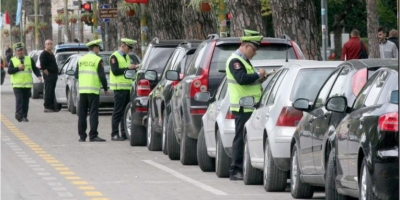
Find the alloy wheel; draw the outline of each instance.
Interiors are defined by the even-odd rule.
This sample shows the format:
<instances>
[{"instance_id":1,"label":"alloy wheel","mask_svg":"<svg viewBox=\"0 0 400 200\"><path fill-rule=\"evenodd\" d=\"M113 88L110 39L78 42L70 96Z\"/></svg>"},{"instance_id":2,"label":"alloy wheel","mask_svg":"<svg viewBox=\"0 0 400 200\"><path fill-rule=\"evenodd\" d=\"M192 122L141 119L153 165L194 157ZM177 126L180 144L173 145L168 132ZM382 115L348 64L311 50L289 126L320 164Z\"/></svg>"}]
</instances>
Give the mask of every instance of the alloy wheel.
<instances>
[{"instance_id":1,"label":"alloy wheel","mask_svg":"<svg viewBox=\"0 0 400 200\"><path fill-rule=\"evenodd\" d=\"M247 172L247 164L248 160L247 157L248 159L247 154L247 150L248 152L247 145L248 145L246 141L244 147L244 152L243 167L243 174L246 174Z\"/></svg>"},{"instance_id":2,"label":"alloy wheel","mask_svg":"<svg viewBox=\"0 0 400 200\"><path fill-rule=\"evenodd\" d=\"M166 147L166 133L167 119L165 113L163 116L163 120L162 135L162 149L164 150Z\"/></svg>"},{"instance_id":3,"label":"alloy wheel","mask_svg":"<svg viewBox=\"0 0 400 200\"><path fill-rule=\"evenodd\" d=\"M263 172L264 176L264 184L267 179L268 181L268 167L269 163L268 148L269 148L268 146L268 142L266 142L264 156L264 174Z\"/></svg>"},{"instance_id":4,"label":"alloy wheel","mask_svg":"<svg viewBox=\"0 0 400 200\"><path fill-rule=\"evenodd\" d=\"M152 134L151 135L152 129L152 118L150 114L148 118L147 121L148 119L147 128L147 146L150 146ZM149 108L148 114L149 113L151 112Z\"/></svg>"},{"instance_id":5,"label":"alloy wheel","mask_svg":"<svg viewBox=\"0 0 400 200\"><path fill-rule=\"evenodd\" d=\"M361 184L361 198L359 199L364 200L366 200L367 192L367 184L366 180L367 182L366 177L367 179L366 175L367 171L366 173L367 168L366 170L366 166L365 164L362 170L362 174L361 177L362 175Z\"/></svg>"},{"instance_id":6,"label":"alloy wheel","mask_svg":"<svg viewBox=\"0 0 400 200\"><path fill-rule=\"evenodd\" d=\"M131 113L130 109L129 109L126 114L126 118L125 120L126 126L126 130L125 130L126 132L129 136L131 139L131 132L132 120Z\"/></svg>"},{"instance_id":7,"label":"alloy wheel","mask_svg":"<svg viewBox=\"0 0 400 200\"><path fill-rule=\"evenodd\" d=\"M297 151L296 149L293 153L292 163L291 176L291 190L294 191L295 189L297 178L298 174L297 173Z\"/></svg>"}]
</instances>

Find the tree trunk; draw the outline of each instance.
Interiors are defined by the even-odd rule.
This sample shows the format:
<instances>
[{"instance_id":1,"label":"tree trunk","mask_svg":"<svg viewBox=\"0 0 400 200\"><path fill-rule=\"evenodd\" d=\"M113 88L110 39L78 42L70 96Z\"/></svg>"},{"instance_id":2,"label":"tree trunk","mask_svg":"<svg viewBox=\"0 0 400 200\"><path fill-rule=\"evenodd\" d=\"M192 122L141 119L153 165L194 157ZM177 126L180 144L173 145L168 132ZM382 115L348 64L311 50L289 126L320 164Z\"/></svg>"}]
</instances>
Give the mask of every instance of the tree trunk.
<instances>
[{"instance_id":1,"label":"tree trunk","mask_svg":"<svg viewBox=\"0 0 400 200\"><path fill-rule=\"evenodd\" d=\"M334 15L334 22L332 28L333 26L334 38L334 42L335 50L334 48L335 56L334 60L341 60L342 48L342 32L344 25L344 19L346 15L346 12L341 13L343 14L338 14Z\"/></svg>"},{"instance_id":2,"label":"tree trunk","mask_svg":"<svg viewBox=\"0 0 400 200\"><path fill-rule=\"evenodd\" d=\"M377 37L378 27L378 19L377 8L377 4L376 0L367 0L366 6L367 12L367 22L368 42L368 48L369 58L380 58L379 50L379 46Z\"/></svg>"},{"instance_id":3,"label":"tree trunk","mask_svg":"<svg viewBox=\"0 0 400 200\"><path fill-rule=\"evenodd\" d=\"M182 16L183 26L183 34L182 38L183 38L188 39L195 39L202 40L206 39L209 34L212 34L217 33L217 23L216 19L215 14L213 10L209 12L204 12L198 11L191 6L187 6L189 5L184 3L187 0L182 0L181 3L183 12ZM177 38L177 39L181 39L181 38Z\"/></svg>"},{"instance_id":4,"label":"tree trunk","mask_svg":"<svg viewBox=\"0 0 400 200\"><path fill-rule=\"evenodd\" d=\"M161 40L181 39L184 38L184 27L182 21L183 21L181 11L183 6L181 0L164 0L160 1L149 1L149 9L153 24L153 29L158 31L154 34Z\"/></svg>"},{"instance_id":5,"label":"tree trunk","mask_svg":"<svg viewBox=\"0 0 400 200\"><path fill-rule=\"evenodd\" d=\"M290 0L271 0L270 4L272 12L275 35L276 37L280 37L284 34L286 34L299 45L306 58L312 60L321 60L320 43L319 37L320 33L316 19L316 9L313 0L298 0L294 1Z\"/></svg>"},{"instance_id":6,"label":"tree trunk","mask_svg":"<svg viewBox=\"0 0 400 200\"><path fill-rule=\"evenodd\" d=\"M51 0L39 0L38 9L39 7L39 14L42 15L43 15L43 17L39 17L39 22L43 22L47 23L47 28L44 30L40 30L39 33L39 41L38 48L40 49L44 49L44 45L46 40L48 39L53 40L53 35L52 20L52 16L51 11L52 7Z\"/></svg>"},{"instance_id":7,"label":"tree trunk","mask_svg":"<svg viewBox=\"0 0 400 200\"><path fill-rule=\"evenodd\" d=\"M23 1L23 5L25 12L25 19L22 21L24 25L24 30L27 26L27 22L30 21L34 22L34 16L30 16L30 15L34 15L34 6L33 1ZM34 34L26 35L25 33L23 37L25 37L24 42L25 40L25 48L28 52L34 49L35 49L35 28L30 32Z\"/></svg>"},{"instance_id":8,"label":"tree trunk","mask_svg":"<svg viewBox=\"0 0 400 200\"><path fill-rule=\"evenodd\" d=\"M238 37L243 36L243 29L258 30L262 35L266 34L263 24L261 12L261 5L260 0L231 0L227 2L228 11L231 15L231 20L230 33L231 37Z\"/></svg>"}]
</instances>

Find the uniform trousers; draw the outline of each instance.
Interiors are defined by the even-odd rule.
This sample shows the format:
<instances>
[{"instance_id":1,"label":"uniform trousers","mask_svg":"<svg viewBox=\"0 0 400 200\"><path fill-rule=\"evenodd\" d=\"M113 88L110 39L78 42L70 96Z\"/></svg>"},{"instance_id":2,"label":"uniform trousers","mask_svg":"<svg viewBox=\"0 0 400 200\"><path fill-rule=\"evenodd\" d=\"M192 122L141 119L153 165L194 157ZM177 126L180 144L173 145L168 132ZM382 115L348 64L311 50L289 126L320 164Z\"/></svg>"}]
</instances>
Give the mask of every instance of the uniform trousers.
<instances>
[{"instance_id":1,"label":"uniform trousers","mask_svg":"<svg viewBox=\"0 0 400 200\"><path fill-rule=\"evenodd\" d=\"M31 94L31 88L13 88L14 93L16 101L16 111L15 115L17 119L27 117L28 112L29 108L29 101Z\"/></svg>"},{"instance_id":2,"label":"uniform trousers","mask_svg":"<svg viewBox=\"0 0 400 200\"><path fill-rule=\"evenodd\" d=\"M119 135L119 126L121 130L121 137L126 137L125 131L125 121L123 118L124 116L124 112L126 107L130 101L130 90L114 90L114 108L112 116L112 130L111 137L113 137L117 135Z\"/></svg>"},{"instance_id":3,"label":"uniform trousers","mask_svg":"<svg viewBox=\"0 0 400 200\"><path fill-rule=\"evenodd\" d=\"M86 132L87 126L87 121L86 119L89 111L90 120L89 118L90 127L89 138L92 139L98 136L98 130L97 132L99 122L98 118L99 118L98 112L99 108L99 100L100 98L98 94L79 94L78 126L78 132L81 139L85 140L87 136Z\"/></svg>"}]
</instances>

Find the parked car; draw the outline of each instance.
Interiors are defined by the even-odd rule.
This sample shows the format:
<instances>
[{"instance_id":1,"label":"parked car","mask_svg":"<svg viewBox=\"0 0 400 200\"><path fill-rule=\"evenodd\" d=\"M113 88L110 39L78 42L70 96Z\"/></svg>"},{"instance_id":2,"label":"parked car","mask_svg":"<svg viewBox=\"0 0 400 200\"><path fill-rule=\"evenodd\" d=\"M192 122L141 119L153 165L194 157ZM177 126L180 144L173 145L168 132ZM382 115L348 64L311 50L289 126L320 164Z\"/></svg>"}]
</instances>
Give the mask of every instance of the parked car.
<instances>
[{"instance_id":1,"label":"parked car","mask_svg":"<svg viewBox=\"0 0 400 200\"><path fill-rule=\"evenodd\" d=\"M54 50L54 54L61 53L59 52L72 51L76 51L84 53L85 52L89 51L89 50L85 43L67 43L63 44L60 44L55 46Z\"/></svg>"},{"instance_id":2,"label":"parked car","mask_svg":"<svg viewBox=\"0 0 400 200\"><path fill-rule=\"evenodd\" d=\"M172 131L168 131L168 157L173 160L180 159L181 163L185 165L192 164L197 164L197 158L196 154L198 134L201 128L201 119L207 109L208 103L195 101L194 97L197 92L209 92L212 97L225 74L226 73L218 71L225 68L226 62L230 55L237 50L241 43L240 38L236 37L228 38L222 38L212 35L208 39L201 43L196 51L192 60L187 67L182 82L179 77L179 72L171 71L167 71L167 80L170 74L169 80L180 82L177 86L171 101L172 108L171 119L168 123L172 123L173 127ZM288 58L293 59L304 59L304 56L297 46L294 42L286 39L274 38L264 38L258 51L256 56L251 60L280 59Z\"/></svg>"},{"instance_id":3,"label":"parked car","mask_svg":"<svg viewBox=\"0 0 400 200\"><path fill-rule=\"evenodd\" d=\"M160 80L149 95L148 111L147 120L147 145L148 149L152 151L161 150L167 155L166 140L166 132L168 115L169 115L171 111L170 102L175 87L178 83L178 81L170 81L166 79L165 75L167 70L175 70L180 71L182 77L187 64L190 60L201 41L182 42L171 55L168 60L165 68L161 76Z\"/></svg>"},{"instance_id":4,"label":"parked car","mask_svg":"<svg viewBox=\"0 0 400 200\"><path fill-rule=\"evenodd\" d=\"M126 135L130 142L130 146L146 145L147 140L146 133L148 103L149 95L152 90L157 84L168 60L168 59L178 45L185 41L183 40L159 40L158 38L154 38L149 45L146 53L142 61L141 67L137 70L135 80L133 83L131 93L131 101L127 106L124 113ZM150 72L146 74L147 70Z\"/></svg>"},{"instance_id":5,"label":"parked car","mask_svg":"<svg viewBox=\"0 0 400 200\"><path fill-rule=\"evenodd\" d=\"M44 94L44 82L39 81L39 80L33 72L32 73L33 80L32 93L32 99L38 99L40 96ZM43 75L40 64L39 57L43 50L33 50L27 55L30 57L35 61L37 68L41 71L39 72ZM38 64L39 62L39 66Z\"/></svg>"},{"instance_id":6,"label":"parked car","mask_svg":"<svg viewBox=\"0 0 400 200\"><path fill-rule=\"evenodd\" d=\"M235 122L233 114L229 109L229 93L227 89L226 75L219 86L217 91L212 98L208 92L200 92L195 95L195 101L211 102L210 103L206 112L202 118L202 123L203 127L200 129L197 145L197 157L199 166L202 171L215 171L218 177L229 177L229 169L231 162L231 151L234 135L235 137ZM265 69L268 73L272 72L273 70L277 70L285 64L284 60L256 60L251 63L257 69L261 68ZM265 87L266 83L273 77L270 75L268 80L264 81L263 86Z\"/></svg>"},{"instance_id":7,"label":"parked car","mask_svg":"<svg viewBox=\"0 0 400 200\"><path fill-rule=\"evenodd\" d=\"M398 108L399 100L398 87L399 81L398 66L380 68L368 81L360 92L355 100L353 105L348 105L346 96L334 96L328 99L326 105L326 109L334 113L348 113L347 117L342 120L335 132L335 149L330 153L326 170L326 176L327 188L326 193L327 199L337 199L344 195L364 199L399 199L399 165L398 154L399 156Z\"/></svg>"},{"instance_id":8,"label":"parked car","mask_svg":"<svg viewBox=\"0 0 400 200\"><path fill-rule=\"evenodd\" d=\"M293 107L299 110L303 111L303 117L298 124L290 145L291 159L291 193L294 198L312 198L315 186L327 186L325 179L329 155L335 147L334 132L338 125L348 113L333 112L326 110L325 105L328 99L335 96L344 96L347 100L347 105L353 105L354 101L362 88L373 73L380 68L386 66L397 66L397 59L370 59L366 60L351 60L343 63L331 74L322 87L314 101L307 99L296 99L293 103Z\"/></svg>"}]
</instances>

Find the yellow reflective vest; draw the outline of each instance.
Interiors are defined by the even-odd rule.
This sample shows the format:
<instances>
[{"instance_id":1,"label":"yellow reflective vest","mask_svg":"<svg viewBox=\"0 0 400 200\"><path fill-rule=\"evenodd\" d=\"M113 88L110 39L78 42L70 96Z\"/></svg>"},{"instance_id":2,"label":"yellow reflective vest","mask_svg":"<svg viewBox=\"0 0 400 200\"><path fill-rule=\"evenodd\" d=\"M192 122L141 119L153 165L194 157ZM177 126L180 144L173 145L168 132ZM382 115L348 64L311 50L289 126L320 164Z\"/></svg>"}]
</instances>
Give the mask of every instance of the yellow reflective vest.
<instances>
[{"instance_id":1,"label":"yellow reflective vest","mask_svg":"<svg viewBox=\"0 0 400 200\"><path fill-rule=\"evenodd\" d=\"M237 83L233 75L230 70L229 65L232 59L237 59L244 65L247 72L247 74L252 74L256 73L256 72L255 68L250 65L247 61L238 55L234 53L228 58L228 59L226 63L226 74L228 85L228 89L230 97L230 110L233 111L239 112L240 108L239 101L241 97L252 96L254 97L256 103L257 102L258 102L261 96L261 82L257 81L251 84L245 85L241 85ZM251 112L255 109L253 108L246 108L242 108L244 112Z\"/></svg>"},{"instance_id":2,"label":"yellow reflective vest","mask_svg":"<svg viewBox=\"0 0 400 200\"><path fill-rule=\"evenodd\" d=\"M82 94L95 94L99 95L100 91L101 85L100 79L98 73L98 67L101 60L101 58L95 54L91 53L89 53L79 59L78 64L79 62L79 67L78 71L79 75L78 77L79 85L79 93Z\"/></svg>"},{"instance_id":3,"label":"yellow reflective vest","mask_svg":"<svg viewBox=\"0 0 400 200\"><path fill-rule=\"evenodd\" d=\"M32 71L32 67L31 58L28 56L24 56L24 70L22 71L20 71L11 75L11 84L13 88L32 88L33 84ZM11 58L14 68L18 68L18 67L21 63L20 59L16 57Z\"/></svg>"},{"instance_id":4,"label":"yellow reflective vest","mask_svg":"<svg viewBox=\"0 0 400 200\"><path fill-rule=\"evenodd\" d=\"M125 75L114 75L111 69L110 72L110 83L109 83L111 91L112 90L131 90L132 86L132 81L131 79L127 79L123 76ZM110 59L113 54L117 59L119 69L128 69L128 68L130 64L130 59L129 55L125 55L125 59L118 51L115 51L110 57ZM111 59L110 62L111 64Z\"/></svg>"}]
</instances>

